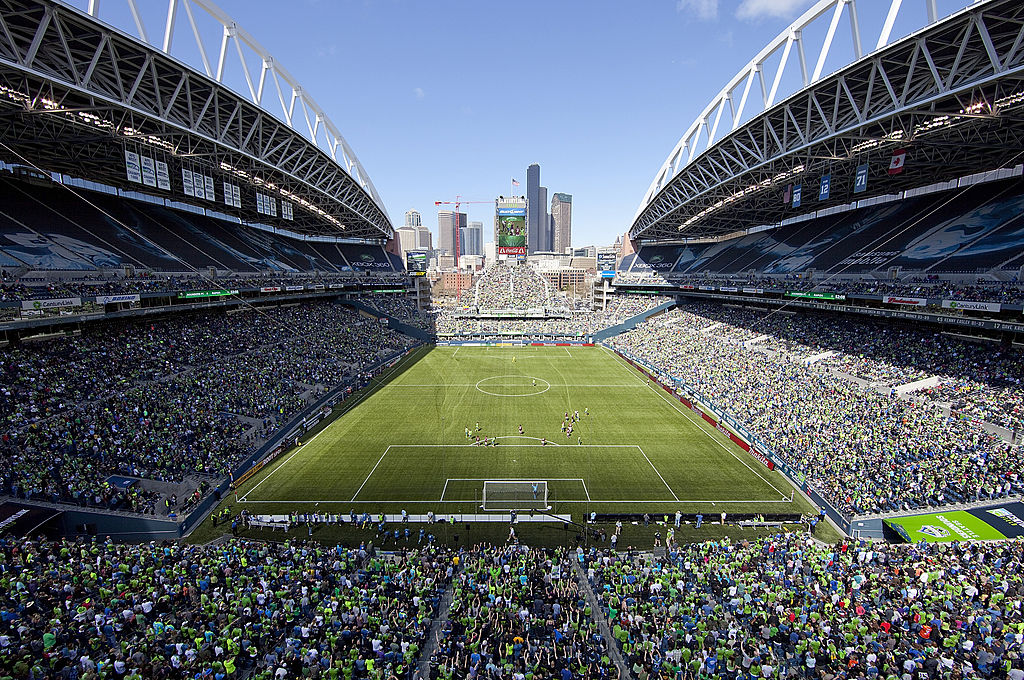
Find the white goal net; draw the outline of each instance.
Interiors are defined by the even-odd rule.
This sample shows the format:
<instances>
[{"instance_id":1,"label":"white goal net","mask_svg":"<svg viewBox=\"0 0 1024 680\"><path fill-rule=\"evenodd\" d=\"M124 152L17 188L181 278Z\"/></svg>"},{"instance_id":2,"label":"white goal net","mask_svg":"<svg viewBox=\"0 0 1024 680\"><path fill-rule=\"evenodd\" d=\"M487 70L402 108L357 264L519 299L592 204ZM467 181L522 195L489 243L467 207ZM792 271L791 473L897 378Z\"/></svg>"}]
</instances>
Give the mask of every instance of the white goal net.
<instances>
[{"instance_id":1,"label":"white goal net","mask_svg":"<svg viewBox=\"0 0 1024 680\"><path fill-rule=\"evenodd\" d=\"M546 481L512 480L484 480L482 505L484 510L515 510L548 509L548 486Z\"/></svg>"}]
</instances>

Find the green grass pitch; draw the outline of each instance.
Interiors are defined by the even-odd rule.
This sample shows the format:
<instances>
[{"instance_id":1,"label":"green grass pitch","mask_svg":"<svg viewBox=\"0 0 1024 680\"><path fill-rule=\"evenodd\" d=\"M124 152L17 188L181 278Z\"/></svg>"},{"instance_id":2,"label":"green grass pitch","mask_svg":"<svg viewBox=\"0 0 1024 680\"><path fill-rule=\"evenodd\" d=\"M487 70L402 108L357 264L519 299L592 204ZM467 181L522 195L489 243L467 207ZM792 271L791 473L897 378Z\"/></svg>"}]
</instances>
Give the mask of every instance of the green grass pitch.
<instances>
[{"instance_id":1,"label":"green grass pitch","mask_svg":"<svg viewBox=\"0 0 1024 680\"><path fill-rule=\"evenodd\" d=\"M478 512L484 480L546 480L552 511L580 517L589 512L763 512L803 512L810 508L778 473L771 472L608 350L598 347L437 347L419 349L381 378L378 387L343 404L348 411L242 485L237 494L241 505L254 513L270 514L309 510L317 503L321 512L360 512L461 513ZM560 431L565 412L581 412L571 438ZM474 437L497 437L498 446L480 446L465 435L468 427Z\"/></svg>"}]
</instances>

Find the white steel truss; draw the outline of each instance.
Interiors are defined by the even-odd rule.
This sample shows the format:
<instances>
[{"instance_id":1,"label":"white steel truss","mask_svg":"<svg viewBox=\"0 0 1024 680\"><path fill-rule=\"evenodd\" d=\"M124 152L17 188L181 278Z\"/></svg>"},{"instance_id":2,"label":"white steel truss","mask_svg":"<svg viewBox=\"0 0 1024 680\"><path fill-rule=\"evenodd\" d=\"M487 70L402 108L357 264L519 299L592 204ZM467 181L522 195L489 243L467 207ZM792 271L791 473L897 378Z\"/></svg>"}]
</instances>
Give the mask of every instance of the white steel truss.
<instances>
[{"instance_id":1,"label":"white steel truss","mask_svg":"<svg viewBox=\"0 0 1024 680\"><path fill-rule=\"evenodd\" d=\"M871 54L863 55L858 6L854 0L821 0L771 42L719 92L684 134L659 171L645 195L629 233L631 238L658 239L719 235L783 218L779 195L786 186L832 171L853 177L852 168L861 163L887 163L893 148L914 145L915 162L940 172L954 161L982 169L999 167L1012 141L1020 151L1021 130L1008 115L1019 106L1020 80L1024 66L1024 3L1007 0L985 0L937 22L934 3L926 0L928 25L896 41L890 40L903 0L891 0ZM851 32L852 63L828 76L821 75L839 26L845 20ZM823 44L810 70L802 36L813 22L828 19ZM798 56L800 85L795 93L781 100L780 83L794 53ZM773 76L765 78L765 68L770 59L776 66ZM894 186L876 182L876 188L891 191ZM872 10L884 10L884 3L871 3ZM753 88L761 91L754 106Z\"/></svg>"},{"instance_id":2,"label":"white steel truss","mask_svg":"<svg viewBox=\"0 0 1024 680\"><path fill-rule=\"evenodd\" d=\"M210 0L93 0L75 3L68 0L0 0L0 134L9 145L28 155L52 145L58 151L47 157L48 169L72 172L75 161L95 172L99 181L104 181L105 163L119 157L115 142L162 150L173 171L174 161L200 163L218 180L240 182L296 204L296 221L282 226L308 234L384 239L394 234L379 194L334 123L289 72L247 32ZM99 7L127 3L129 25L111 25ZM227 83L228 62L237 58L246 84L241 95ZM167 6L161 31L153 31L145 19L157 1ZM174 44L192 40L198 63L188 64ZM219 52L211 52L202 36L209 35L211 22L220 32ZM256 73L249 66L255 61L261 65ZM114 166L123 170L123 154Z\"/></svg>"}]
</instances>

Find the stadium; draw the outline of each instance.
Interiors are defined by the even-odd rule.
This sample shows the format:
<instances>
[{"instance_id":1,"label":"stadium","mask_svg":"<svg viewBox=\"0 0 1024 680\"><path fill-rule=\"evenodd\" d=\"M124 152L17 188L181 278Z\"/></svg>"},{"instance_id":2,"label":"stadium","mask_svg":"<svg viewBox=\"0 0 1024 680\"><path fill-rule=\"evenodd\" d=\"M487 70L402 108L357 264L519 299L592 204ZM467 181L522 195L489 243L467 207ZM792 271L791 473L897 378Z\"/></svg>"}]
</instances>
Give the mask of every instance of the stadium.
<instances>
[{"instance_id":1,"label":"stadium","mask_svg":"<svg viewBox=\"0 0 1024 680\"><path fill-rule=\"evenodd\" d=\"M157 678L406 680L511 679L1024 679L1024 317L1024 5L1016 0L925 2L812 0L710 99L656 172L615 249L565 257L574 283L553 278L531 253L528 200L494 191L495 254L478 268L461 266L457 202L455 257L427 268L428 252L406 250L379 191L317 96L233 16L210 0L0 0L0 678L80 680Z\"/></svg>"}]
</instances>

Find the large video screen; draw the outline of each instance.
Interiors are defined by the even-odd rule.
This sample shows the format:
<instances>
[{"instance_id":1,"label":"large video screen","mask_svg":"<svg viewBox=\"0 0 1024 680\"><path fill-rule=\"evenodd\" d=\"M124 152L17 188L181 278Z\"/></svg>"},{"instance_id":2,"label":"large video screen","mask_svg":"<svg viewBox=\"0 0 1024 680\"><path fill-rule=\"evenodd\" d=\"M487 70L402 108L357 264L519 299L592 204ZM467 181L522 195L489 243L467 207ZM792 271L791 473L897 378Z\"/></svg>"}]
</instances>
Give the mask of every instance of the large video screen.
<instances>
[{"instance_id":1,"label":"large video screen","mask_svg":"<svg viewBox=\"0 0 1024 680\"><path fill-rule=\"evenodd\" d=\"M527 255L527 249L526 210L518 208L498 208L496 218L497 253L507 255Z\"/></svg>"},{"instance_id":2,"label":"large video screen","mask_svg":"<svg viewBox=\"0 0 1024 680\"><path fill-rule=\"evenodd\" d=\"M427 251L406 251L406 268L409 273L413 275L422 275L427 271L428 257Z\"/></svg>"}]
</instances>

